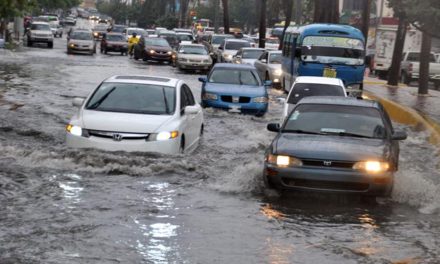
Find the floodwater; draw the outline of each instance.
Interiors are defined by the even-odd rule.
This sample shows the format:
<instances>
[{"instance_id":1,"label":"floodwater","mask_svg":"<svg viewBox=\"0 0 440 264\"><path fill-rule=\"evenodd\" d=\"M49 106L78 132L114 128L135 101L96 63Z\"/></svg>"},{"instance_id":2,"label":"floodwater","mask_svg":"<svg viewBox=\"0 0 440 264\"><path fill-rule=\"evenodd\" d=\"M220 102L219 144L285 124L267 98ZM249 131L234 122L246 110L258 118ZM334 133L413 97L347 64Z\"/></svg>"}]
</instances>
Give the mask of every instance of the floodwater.
<instances>
[{"instance_id":1,"label":"floodwater","mask_svg":"<svg viewBox=\"0 0 440 264\"><path fill-rule=\"evenodd\" d=\"M43 47L24 48L16 54L0 49L0 263L412 263L440 263L440 180L438 150L426 143L427 135L398 124L396 126L407 131L410 137L401 144L400 170L397 174L392 197L371 203L349 197L312 195L278 194L265 191L262 182L263 156L274 135L265 129L268 122L278 122L282 106L275 100L283 94L271 90L270 112L263 118L233 114L209 109L205 111L205 133L201 145L195 152L186 155L166 156L148 154L68 149L64 142L64 126L77 109L70 104L74 96L87 96L103 79L116 74L146 74L181 78L189 84L196 97L200 98L199 74L182 73L168 65L129 60L126 56L97 54L93 56L66 55L66 39L56 39L54 50Z\"/></svg>"}]
</instances>

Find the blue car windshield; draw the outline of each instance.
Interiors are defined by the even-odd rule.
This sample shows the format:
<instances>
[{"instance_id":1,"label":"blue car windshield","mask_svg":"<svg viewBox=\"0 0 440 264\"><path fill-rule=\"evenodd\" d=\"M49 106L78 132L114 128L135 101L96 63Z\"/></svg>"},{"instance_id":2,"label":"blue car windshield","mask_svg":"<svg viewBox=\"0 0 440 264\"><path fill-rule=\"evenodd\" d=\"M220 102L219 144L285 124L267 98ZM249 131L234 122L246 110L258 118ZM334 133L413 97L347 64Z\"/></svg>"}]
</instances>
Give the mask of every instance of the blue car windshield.
<instances>
[{"instance_id":1,"label":"blue car windshield","mask_svg":"<svg viewBox=\"0 0 440 264\"><path fill-rule=\"evenodd\" d=\"M307 36L309 37L305 37L301 49L301 59L305 62L313 62L325 64L361 65L364 64L365 51L363 42L361 40L343 37Z\"/></svg>"},{"instance_id":2,"label":"blue car windshield","mask_svg":"<svg viewBox=\"0 0 440 264\"><path fill-rule=\"evenodd\" d=\"M370 107L349 106L345 105L317 104L299 104L292 112L286 121L282 131L285 132L297 132L314 134L352 136L371 138L384 139L387 135L384 123L381 114L377 109Z\"/></svg>"},{"instance_id":3,"label":"blue car windshield","mask_svg":"<svg viewBox=\"0 0 440 264\"><path fill-rule=\"evenodd\" d=\"M244 69L229 69L221 68L219 69L214 69L210 75L208 81L211 83L221 83L228 84L243 85L256 86L260 86L260 83L257 77L252 70Z\"/></svg>"}]
</instances>

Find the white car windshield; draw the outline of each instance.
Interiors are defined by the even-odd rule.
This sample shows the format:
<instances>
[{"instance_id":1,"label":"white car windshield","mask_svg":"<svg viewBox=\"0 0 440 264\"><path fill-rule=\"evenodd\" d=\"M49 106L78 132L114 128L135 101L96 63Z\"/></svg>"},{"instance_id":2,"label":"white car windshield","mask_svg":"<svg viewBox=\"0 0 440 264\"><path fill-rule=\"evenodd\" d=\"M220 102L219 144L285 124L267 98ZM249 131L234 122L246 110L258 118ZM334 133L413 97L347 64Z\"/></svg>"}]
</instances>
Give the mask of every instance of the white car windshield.
<instances>
[{"instance_id":1,"label":"white car windshield","mask_svg":"<svg viewBox=\"0 0 440 264\"><path fill-rule=\"evenodd\" d=\"M387 134L381 114L377 109L370 107L348 106L344 105L310 104L299 104L292 112L289 116L282 131L286 133L305 133L312 134L333 135L384 139Z\"/></svg>"},{"instance_id":2,"label":"white car windshield","mask_svg":"<svg viewBox=\"0 0 440 264\"><path fill-rule=\"evenodd\" d=\"M50 28L48 24L32 24L31 26L31 30L39 30L46 31L50 30Z\"/></svg>"},{"instance_id":3,"label":"white car windshield","mask_svg":"<svg viewBox=\"0 0 440 264\"><path fill-rule=\"evenodd\" d=\"M325 84L311 83L296 83L293 88L287 101L290 104L294 104L298 103L298 101L304 97L311 96L340 96L345 97L344 89L340 86L336 85Z\"/></svg>"},{"instance_id":4,"label":"white car windshield","mask_svg":"<svg viewBox=\"0 0 440 264\"><path fill-rule=\"evenodd\" d=\"M264 51L265 50L243 50L242 57L242 58L247 59L257 59L261 56Z\"/></svg>"},{"instance_id":5,"label":"white car windshield","mask_svg":"<svg viewBox=\"0 0 440 264\"><path fill-rule=\"evenodd\" d=\"M178 52L180 53L178 54L188 54L203 55L207 55L208 53L208 52L205 47L197 46L181 46Z\"/></svg>"},{"instance_id":6,"label":"white car windshield","mask_svg":"<svg viewBox=\"0 0 440 264\"><path fill-rule=\"evenodd\" d=\"M92 35L88 32L73 32L72 34L71 32L70 39L77 40L93 40L93 39Z\"/></svg>"},{"instance_id":7,"label":"white car windshield","mask_svg":"<svg viewBox=\"0 0 440 264\"><path fill-rule=\"evenodd\" d=\"M86 109L90 110L114 112L144 114L167 115L174 113L175 109L175 87L170 87L146 84L116 83L103 83L94 93L86 105Z\"/></svg>"},{"instance_id":8,"label":"white car windshield","mask_svg":"<svg viewBox=\"0 0 440 264\"><path fill-rule=\"evenodd\" d=\"M246 41L239 41L241 42L235 41L228 41L227 43L226 41L225 48L227 50L239 50L241 48L247 47L251 47L251 46L250 42Z\"/></svg>"},{"instance_id":9,"label":"white car windshield","mask_svg":"<svg viewBox=\"0 0 440 264\"><path fill-rule=\"evenodd\" d=\"M228 69L222 68L224 69L214 69L209 77L209 82L214 83L219 83L232 84L241 85L260 86L259 82L257 78L254 73L250 70L242 69Z\"/></svg>"},{"instance_id":10,"label":"white car windshield","mask_svg":"<svg viewBox=\"0 0 440 264\"><path fill-rule=\"evenodd\" d=\"M304 40L301 49L301 59L305 62L314 62L326 64L360 65L364 65L364 58L365 54L364 45L361 40L357 39L342 37L307 36Z\"/></svg>"}]
</instances>

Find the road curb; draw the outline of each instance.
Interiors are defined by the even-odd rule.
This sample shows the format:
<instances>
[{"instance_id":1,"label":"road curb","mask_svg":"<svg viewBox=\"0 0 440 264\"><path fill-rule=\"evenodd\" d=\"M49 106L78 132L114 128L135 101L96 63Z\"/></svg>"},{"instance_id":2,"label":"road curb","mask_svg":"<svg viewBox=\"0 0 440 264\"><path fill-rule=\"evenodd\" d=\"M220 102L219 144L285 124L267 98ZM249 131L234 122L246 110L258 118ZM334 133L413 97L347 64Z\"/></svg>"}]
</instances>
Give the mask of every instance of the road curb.
<instances>
[{"instance_id":1,"label":"road curb","mask_svg":"<svg viewBox=\"0 0 440 264\"><path fill-rule=\"evenodd\" d=\"M371 92L364 91L364 98L375 100L381 102L384 107L392 119L396 122L412 126L414 128L419 131L427 131L429 134L429 142L436 145L440 146L440 125L428 116L418 112L411 108L402 105L396 102L383 97L381 97Z\"/></svg>"}]
</instances>

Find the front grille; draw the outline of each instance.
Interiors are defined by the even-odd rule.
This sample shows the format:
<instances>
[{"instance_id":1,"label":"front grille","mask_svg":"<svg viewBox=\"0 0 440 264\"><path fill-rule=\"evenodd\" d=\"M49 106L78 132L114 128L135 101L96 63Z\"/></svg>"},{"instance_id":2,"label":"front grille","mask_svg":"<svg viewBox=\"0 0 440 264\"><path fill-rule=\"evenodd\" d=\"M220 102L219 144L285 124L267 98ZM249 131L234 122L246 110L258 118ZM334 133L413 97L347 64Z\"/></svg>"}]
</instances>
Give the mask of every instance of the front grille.
<instances>
[{"instance_id":1,"label":"front grille","mask_svg":"<svg viewBox=\"0 0 440 264\"><path fill-rule=\"evenodd\" d=\"M128 140L146 140L149 138L149 134L145 133L137 133L117 132L106 131L94 130L84 130L83 133L84 136L88 137L92 136L96 137L114 139L115 141Z\"/></svg>"},{"instance_id":2,"label":"front grille","mask_svg":"<svg viewBox=\"0 0 440 264\"><path fill-rule=\"evenodd\" d=\"M200 63L203 61L197 60L191 60L190 58L189 62L194 63Z\"/></svg>"},{"instance_id":3,"label":"front grille","mask_svg":"<svg viewBox=\"0 0 440 264\"><path fill-rule=\"evenodd\" d=\"M340 168L351 169L355 163L355 162L338 161L326 160L321 160L305 159L301 159L303 164L303 166L322 167L329 168Z\"/></svg>"},{"instance_id":4,"label":"front grille","mask_svg":"<svg viewBox=\"0 0 440 264\"><path fill-rule=\"evenodd\" d=\"M221 100L225 102L234 103L249 103L251 98L249 97L238 97L238 102L235 100L233 100L233 96L221 96ZM236 98L235 96L234 98Z\"/></svg>"},{"instance_id":5,"label":"front grille","mask_svg":"<svg viewBox=\"0 0 440 264\"><path fill-rule=\"evenodd\" d=\"M314 180L298 179L294 179L282 178L283 183L288 186L293 187L299 187L315 189L330 190L353 191L365 191L369 189L369 184L367 183L343 182L336 182L326 181Z\"/></svg>"}]
</instances>

